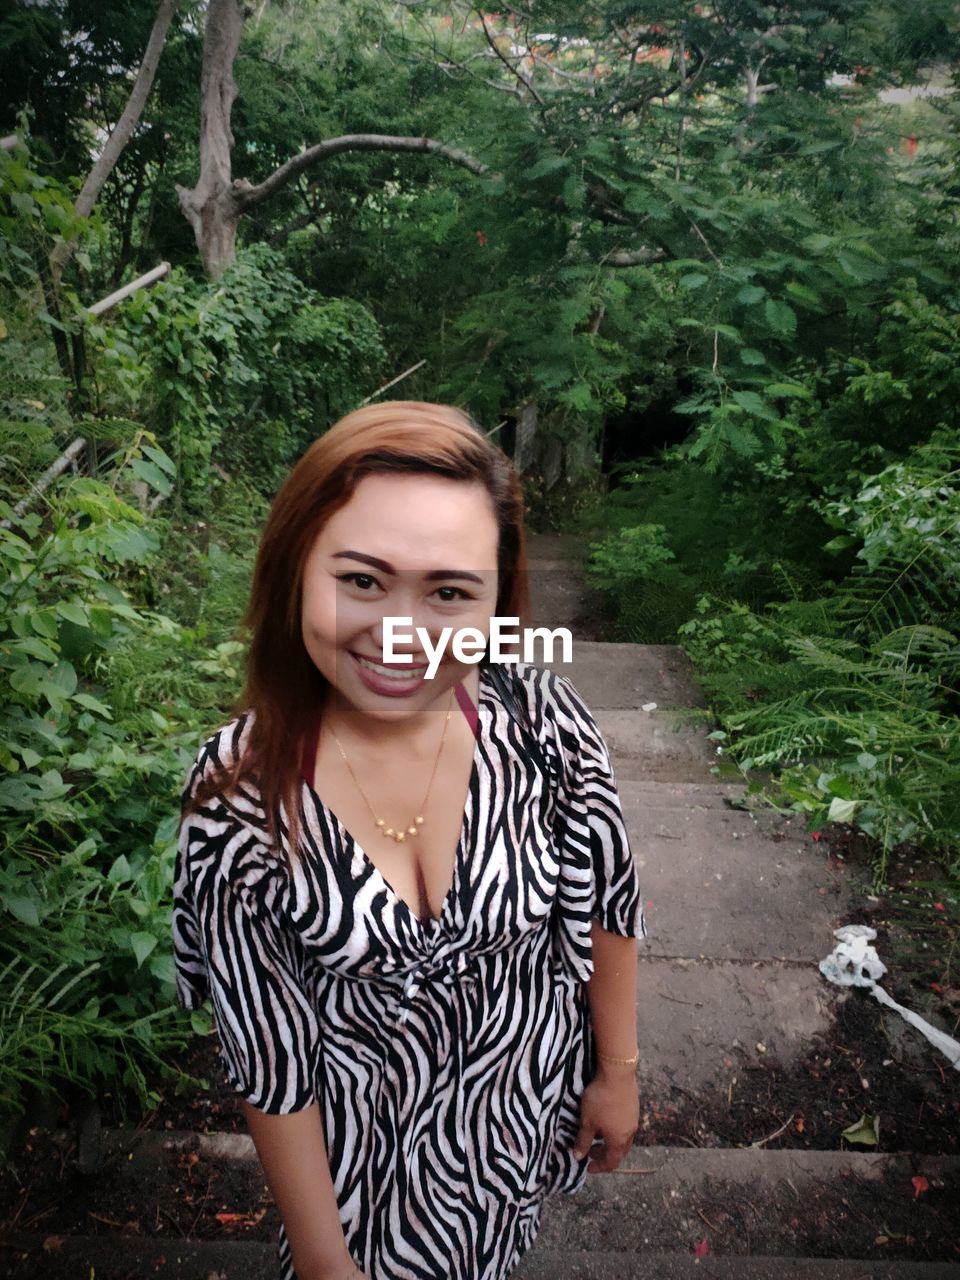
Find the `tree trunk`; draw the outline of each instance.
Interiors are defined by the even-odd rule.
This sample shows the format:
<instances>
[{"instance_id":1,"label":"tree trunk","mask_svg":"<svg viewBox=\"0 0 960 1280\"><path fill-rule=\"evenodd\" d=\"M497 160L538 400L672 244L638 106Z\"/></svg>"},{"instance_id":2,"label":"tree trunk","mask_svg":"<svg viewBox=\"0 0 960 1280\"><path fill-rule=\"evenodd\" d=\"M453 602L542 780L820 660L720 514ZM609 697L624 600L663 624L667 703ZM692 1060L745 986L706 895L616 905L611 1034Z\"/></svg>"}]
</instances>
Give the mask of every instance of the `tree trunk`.
<instances>
[{"instance_id":1,"label":"tree trunk","mask_svg":"<svg viewBox=\"0 0 960 1280\"><path fill-rule=\"evenodd\" d=\"M199 144L200 176L194 189L177 186L181 209L193 229L206 273L212 279L218 278L235 259L236 233L240 212L232 203L231 154L234 141L230 123L232 107L238 91L231 71L239 48L245 16L243 6L235 0L210 0L207 13L201 72L201 111Z\"/></svg>"},{"instance_id":2,"label":"tree trunk","mask_svg":"<svg viewBox=\"0 0 960 1280\"><path fill-rule=\"evenodd\" d=\"M523 474L534 462L536 454L538 407L536 402L531 401L521 406L517 417L513 465L519 474Z\"/></svg>"}]
</instances>

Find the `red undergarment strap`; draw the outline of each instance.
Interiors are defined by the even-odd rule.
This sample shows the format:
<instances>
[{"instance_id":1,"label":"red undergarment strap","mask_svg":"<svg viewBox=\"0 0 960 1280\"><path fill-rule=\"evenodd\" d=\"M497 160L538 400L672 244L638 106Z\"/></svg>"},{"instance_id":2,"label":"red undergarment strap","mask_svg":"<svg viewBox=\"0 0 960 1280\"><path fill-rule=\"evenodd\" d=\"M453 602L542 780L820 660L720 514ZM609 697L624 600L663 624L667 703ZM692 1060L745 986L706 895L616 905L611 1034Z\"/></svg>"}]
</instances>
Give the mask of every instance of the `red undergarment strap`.
<instances>
[{"instance_id":1,"label":"red undergarment strap","mask_svg":"<svg viewBox=\"0 0 960 1280\"><path fill-rule=\"evenodd\" d=\"M458 682L455 688L455 696L471 728L472 733L476 738L479 728L479 715L477 709L462 683Z\"/></svg>"},{"instance_id":2,"label":"red undergarment strap","mask_svg":"<svg viewBox=\"0 0 960 1280\"><path fill-rule=\"evenodd\" d=\"M312 789L314 785L314 774L319 734L319 719L307 732L305 736L303 755L301 763L301 772L304 779Z\"/></svg>"}]
</instances>

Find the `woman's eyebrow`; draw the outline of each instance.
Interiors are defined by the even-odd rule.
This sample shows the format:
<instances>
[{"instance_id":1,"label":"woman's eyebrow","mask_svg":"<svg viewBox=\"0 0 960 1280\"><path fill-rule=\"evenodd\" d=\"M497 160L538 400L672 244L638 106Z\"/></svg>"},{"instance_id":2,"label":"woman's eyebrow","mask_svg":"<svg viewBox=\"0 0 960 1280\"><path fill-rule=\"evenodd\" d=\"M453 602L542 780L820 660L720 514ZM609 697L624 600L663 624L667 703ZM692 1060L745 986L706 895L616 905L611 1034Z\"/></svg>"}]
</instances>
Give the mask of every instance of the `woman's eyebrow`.
<instances>
[{"instance_id":1,"label":"woman's eyebrow","mask_svg":"<svg viewBox=\"0 0 960 1280\"><path fill-rule=\"evenodd\" d=\"M375 557L354 550L347 550L333 553L332 558L350 558L368 564L386 574L394 575L397 570L387 562ZM483 579L478 575L469 571L440 569L431 571L424 575L427 581L443 580L453 578L471 580L483 586Z\"/></svg>"}]
</instances>

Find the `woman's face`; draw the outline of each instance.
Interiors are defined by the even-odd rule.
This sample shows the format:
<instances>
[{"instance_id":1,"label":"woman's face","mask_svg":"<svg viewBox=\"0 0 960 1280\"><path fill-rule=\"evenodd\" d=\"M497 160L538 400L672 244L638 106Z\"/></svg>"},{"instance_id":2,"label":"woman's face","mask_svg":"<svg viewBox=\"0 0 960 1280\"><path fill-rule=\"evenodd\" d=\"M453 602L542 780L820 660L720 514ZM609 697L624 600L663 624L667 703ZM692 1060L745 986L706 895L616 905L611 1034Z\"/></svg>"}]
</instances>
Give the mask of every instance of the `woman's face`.
<instances>
[{"instance_id":1,"label":"woman's face","mask_svg":"<svg viewBox=\"0 0 960 1280\"><path fill-rule=\"evenodd\" d=\"M435 649L445 628L474 627L488 637L497 599L498 527L491 499L482 484L423 474L371 474L362 478L349 501L328 520L312 546L305 564L301 608L301 630L306 649L318 670L351 706L376 718L392 720L415 715L465 676L473 665L457 660L448 642L433 678L425 678L430 651L415 628L423 628ZM394 654L412 654L413 662L384 664L384 617L411 617L411 624L395 624L395 631L411 638L393 641Z\"/></svg>"}]
</instances>

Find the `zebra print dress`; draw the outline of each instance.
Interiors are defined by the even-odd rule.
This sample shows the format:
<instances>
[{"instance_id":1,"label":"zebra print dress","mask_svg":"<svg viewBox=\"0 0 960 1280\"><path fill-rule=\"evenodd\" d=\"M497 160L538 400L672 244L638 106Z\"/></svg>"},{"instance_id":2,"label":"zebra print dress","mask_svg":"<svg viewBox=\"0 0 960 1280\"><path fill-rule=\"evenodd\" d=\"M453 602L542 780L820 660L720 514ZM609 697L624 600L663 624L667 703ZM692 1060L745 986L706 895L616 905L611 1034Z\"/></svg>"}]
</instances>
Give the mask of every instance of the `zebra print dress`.
<instances>
[{"instance_id":1,"label":"zebra print dress","mask_svg":"<svg viewBox=\"0 0 960 1280\"><path fill-rule=\"evenodd\" d=\"M319 1102L344 1237L353 1259L371 1280L504 1280L534 1241L546 1196L581 1190L589 1160L570 1151L579 1127L579 1100L596 1067L585 983L592 973L591 920L622 936L646 937L643 905L606 744L591 714L570 680L541 667L503 664L524 694L547 774L531 760L519 728L481 666L475 751L453 882L438 919L423 923L395 892L304 778L302 858L293 874L266 847L264 811L249 784L226 805L216 797L182 823L177 855L173 923L178 1002L192 1010L210 996L225 1074L240 1096L266 1114L292 1113ZM199 752L186 785L189 793L205 772L243 752L252 712L218 729ZM284 1228L277 1241L280 1280L296 1280Z\"/></svg>"}]
</instances>

